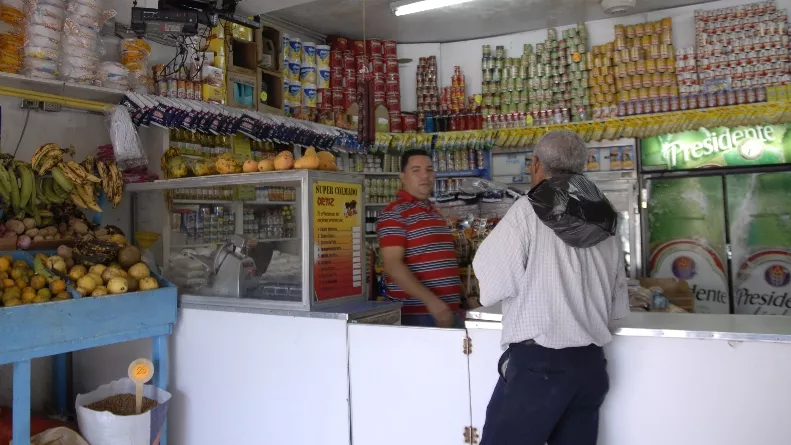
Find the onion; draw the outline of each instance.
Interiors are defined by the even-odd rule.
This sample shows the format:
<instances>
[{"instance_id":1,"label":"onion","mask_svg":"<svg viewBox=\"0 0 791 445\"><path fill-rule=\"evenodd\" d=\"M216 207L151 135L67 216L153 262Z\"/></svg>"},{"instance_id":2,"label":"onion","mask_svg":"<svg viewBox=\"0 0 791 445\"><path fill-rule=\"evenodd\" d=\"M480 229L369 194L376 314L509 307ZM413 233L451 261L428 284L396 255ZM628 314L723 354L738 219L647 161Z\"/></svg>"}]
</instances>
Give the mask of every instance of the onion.
<instances>
[{"instance_id":1,"label":"onion","mask_svg":"<svg viewBox=\"0 0 791 445\"><path fill-rule=\"evenodd\" d=\"M17 247L22 250L27 250L30 246L32 241L30 237L26 235L23 235L18 237L17 242Z\"/></svg>"}]
</instances>

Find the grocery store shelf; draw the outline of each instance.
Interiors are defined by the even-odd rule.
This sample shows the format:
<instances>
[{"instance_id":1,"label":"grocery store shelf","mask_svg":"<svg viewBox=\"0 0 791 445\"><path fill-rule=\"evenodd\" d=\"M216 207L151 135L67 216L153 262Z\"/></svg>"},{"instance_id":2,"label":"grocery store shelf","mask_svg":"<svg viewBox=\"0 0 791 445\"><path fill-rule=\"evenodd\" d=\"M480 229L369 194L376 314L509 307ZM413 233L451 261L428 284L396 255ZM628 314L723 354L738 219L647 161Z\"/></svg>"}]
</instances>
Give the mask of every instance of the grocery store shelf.
<instances>
[{"instance_id":1,"label":"grocery store shelf","mask_svg":"<svg viewBox=\"0 0 791 445\"><path fill-rule=\"evenodd\" d=\"M392 177L398 177L400 174L400 172L362 172L356 174L362 174L365 176L371 176Z\"/></svg>"},{"instance_id":2,"label":"grocery store shelf","mask_svg":"<svg viewBox=\"0 0 791 445\"><path fill-rule=\"evenodd\" d=\"M295 241L301 239L299 238L271 238L269 239L258 239L257 242L262 243L285 242L283 241Z\"/></svg>"},{"instance_id":3,"label":"grocery store shelf","mask_svg":"<svg viewBox=\"0 0 791 445\"><path fill-rule=\"evenodd\" d=\"M233 200L222 200L200 199L174 199L173 202L175 204L204 204L225 205L229 205L233 203Z\"/></svg>"},{"instance_id":4,"label":"grocery store shelf","mask_svg":"<svg viewBox=\"0 0 791 445\"><path fill-rule=\"evenodd\" d=\"M0 86L22 89L33 91L40 93L59 95L73 99L84 100L88 100L111 104L118 104L121 100L124 94L122 91L99 87L69 83L58 80L51 80L32 78L10 73L0 73Z\"/></svg>"},{"instance_id":5,"label":"grocery store shelf","mask_svg":"<svg viewBox=\"0 0 791 445\"><path fill-rule=\"evenodd\" d=\"M474 169L476 170L454 171L441 171L435 173L436 178L445 178L468 177L485 177L486 171L482 169Z\"/></svg>"},{"instance_id":6,"label":"grocery store shelf","mask_svg":"<svg viewBox=\"0 0 791 445\"><path fill-rule=\"evenodd\" d=\"M251 201L243 201L245 205L295 205L297 201L273 201L265 200L267 201L261 200L262 201L253 200Z\"/></svg>"},{"instance_id":7,"label":"grocery store shelf","mask_svg":"<svg viewBox=\"0 0 791 445\"><path fill-rule=\"evenodd\" d=\"M196 248L213 247L223 243L224 242L217 242L215 243L192 244L176 245L172 245L170 246L171 250L179 249Z\"/></svg>"},{"instance_id":8,"label":"grocery store shelf","mask_svg":"<svg viewBox=\"0 0 791 445\"><path fill-rule=\"evenodd\" d=\"M285 185L292 186L308 178L308 176L320 178L338 178L346 174L338 172L324 172L305 170L289 170L287 171L261 172L203 176L174 179L165 179L140 183L130 183L125 185L125 191L138 192L157 191L180 188L197 188L259 184L269 186Z\"/></svg>"}]
</instances>

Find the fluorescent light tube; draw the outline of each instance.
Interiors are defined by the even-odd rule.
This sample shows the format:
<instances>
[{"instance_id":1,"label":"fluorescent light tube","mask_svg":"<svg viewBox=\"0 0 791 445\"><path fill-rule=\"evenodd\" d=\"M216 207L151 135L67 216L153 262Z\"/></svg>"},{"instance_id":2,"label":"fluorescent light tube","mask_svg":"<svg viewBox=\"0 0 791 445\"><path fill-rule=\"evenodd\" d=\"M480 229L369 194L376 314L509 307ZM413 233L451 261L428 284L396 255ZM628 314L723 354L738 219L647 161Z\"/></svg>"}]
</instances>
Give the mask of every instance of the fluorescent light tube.
<instances>
[{"instance_id":1,"label":"fluorescent light tube","mask_svg":"<svg viewBox=\"0 0 791 445\"><path fill-rule=\"evenodd\" d=\"M474 0L423 0L418 2L392 7L393 11L396 16L401 16L425 11L469 2Z\"/></svg>"}]
</instances>

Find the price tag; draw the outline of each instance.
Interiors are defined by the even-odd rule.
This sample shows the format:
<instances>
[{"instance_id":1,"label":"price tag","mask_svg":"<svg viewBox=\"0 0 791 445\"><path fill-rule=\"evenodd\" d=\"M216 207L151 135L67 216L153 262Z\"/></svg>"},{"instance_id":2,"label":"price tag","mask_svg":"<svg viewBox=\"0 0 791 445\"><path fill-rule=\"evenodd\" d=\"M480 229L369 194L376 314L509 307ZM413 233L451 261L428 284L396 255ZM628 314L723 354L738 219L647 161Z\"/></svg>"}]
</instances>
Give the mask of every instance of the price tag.
<instances>
[{"instance_id":1,"label":"price tag","mask_svg":"<svg viewBox=\"0 0 791 445\"><path fill-rule=\"evenodd\" d=\"M136 413L140 414L142 410L143 392L144 384L151 380L154 374L154 367L152 362L147 359L141 358L134 361L129 365L128 372L129 378L135 383L136 391Z\"/></svg>"},{"instance_id":2,"label":"price tag","mask_svg":"<svg viewBox=\"0 0 791 445\"><path fill-rule=\"evenodd\" d=\"M482 95L480 94L475 94L474 96L474 100L476 104L476 105L480 106L482 103Z\"/></svg>"}]
</instances>

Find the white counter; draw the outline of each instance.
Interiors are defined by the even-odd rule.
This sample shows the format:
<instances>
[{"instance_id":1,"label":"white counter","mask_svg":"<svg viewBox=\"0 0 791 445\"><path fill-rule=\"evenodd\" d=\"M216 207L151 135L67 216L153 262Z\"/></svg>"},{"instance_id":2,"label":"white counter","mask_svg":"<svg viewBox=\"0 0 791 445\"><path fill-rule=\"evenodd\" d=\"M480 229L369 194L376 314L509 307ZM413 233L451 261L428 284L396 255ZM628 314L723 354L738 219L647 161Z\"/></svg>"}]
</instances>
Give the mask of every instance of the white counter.
<instances>
[{"instance_id":1,"label":"white counter","mask_svg":"<svg viewBox=\"0 0 791 445\"><path fill-rule=\"evenodd\" d=\"M219 443L255 443L343 445L463 445L465 430L481 434L486 406L497 378L496 364L501 352L499 322L468 319L467 329L442 329L362 324L343 319L182 308L171 343L172 377L169 445L211 445ZM605 348L612 386L601 412L600 445L788 445L790 436L785 422L791 415L791 381L786 377L791 374L791 318L764 316L712 316L677 314L634 314L615 327L615 340ZM75 354L75 387L88 389L117 377L140 352L98 349ZM108 374L107 366L118 368Z\"/></svg>"}]
</instances>

